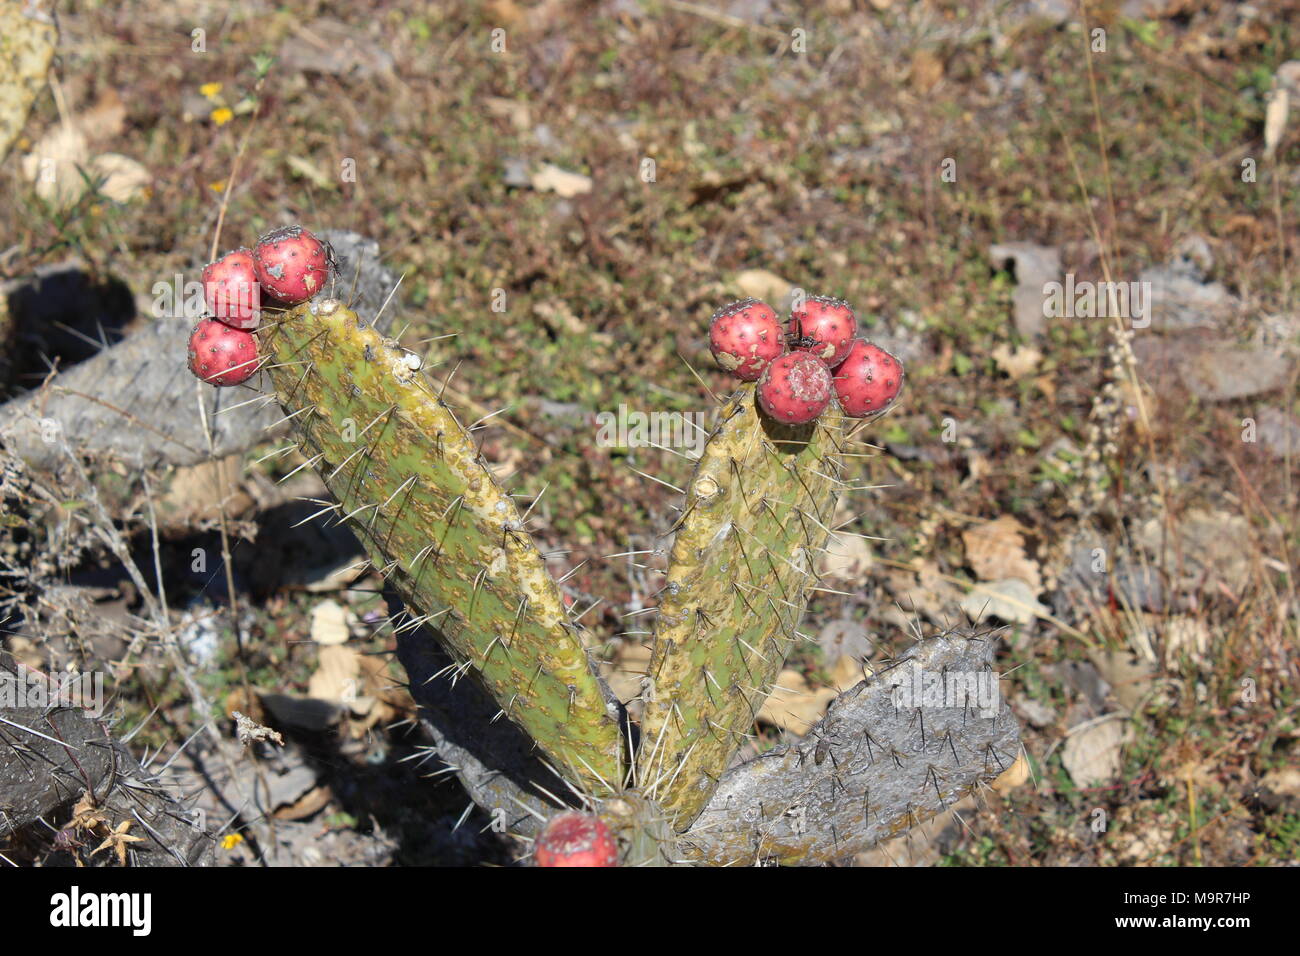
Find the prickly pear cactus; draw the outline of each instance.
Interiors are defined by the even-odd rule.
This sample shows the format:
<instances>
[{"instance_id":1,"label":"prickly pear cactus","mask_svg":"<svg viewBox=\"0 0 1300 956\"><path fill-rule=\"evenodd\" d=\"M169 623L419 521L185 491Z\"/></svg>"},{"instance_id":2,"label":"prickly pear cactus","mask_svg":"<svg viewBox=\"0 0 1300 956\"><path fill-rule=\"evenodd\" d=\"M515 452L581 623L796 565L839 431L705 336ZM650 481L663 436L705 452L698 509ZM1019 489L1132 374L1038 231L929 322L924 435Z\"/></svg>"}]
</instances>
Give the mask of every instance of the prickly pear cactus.
<instances>
[{"instance_id":1,"label":"prickly pear cactus","mask_svg":"<svg viewBox=\"0 0 1300 956\"><path fill-rule=\"evenodd\" d=\"M665 591L654 631L654 650L646 689L638 779L683 830L704 805L762 704L790 650L813 583L815 556L824 547L840 484L837 441L843 436L839 417L827 415L805 426L783 426L758 413L752 384L741 388L724 406L688 487L685 513L676 530Z\"/></svg>"},{"instance_id":2,"label":"prickly pear cactus","mask_svg":"<svg viewBox=\"0 0 1300 956\"><path fill-rule=\"evenodd\" d=\"M463 669L477 671L503 712L525 729L553 763L594 792L607 792L622 780L617 702L609 698L511 497L498 486L468 434L419 369L418 358L377 333L337 300L328 299L290 309L262 332L260 346L282 407L293 423L300 448L337 499L337 511L358 536L374 564L402 596L412 613L408 626L433 625L445 636Z\"/></svg>"},{"instance_id":3,"label":"prickly pear cactus","mask_svg":"<svg viewBox=\"0 0 1300 956\"><path fill-rule=\"evenodd\" d=\"M734 754L795 640L840 488L843 422L833 413L805 426L780 426L758 411L752 384L725 401L688 488L656 625L641 727L629 725L601 681L512 499L499 488L463 427L422 372L417 358L367 326L352 310L330 298L289 309L257 334L278 399L295 430L300 449L338 500L330 509L351 526L406 608L396 617L398 652L437 748L481 806L526 841L573 792L607 821L625 865L816 863L841 858L910 828L993 779L1016 760L1019 727L997 693L988 634L956 630L924 640L838 698L804 741L732 766ZM952 699L953 677L986 693ZM933 701L918 691L937 682L941 692Z\"/></svg>"}]
</instances>

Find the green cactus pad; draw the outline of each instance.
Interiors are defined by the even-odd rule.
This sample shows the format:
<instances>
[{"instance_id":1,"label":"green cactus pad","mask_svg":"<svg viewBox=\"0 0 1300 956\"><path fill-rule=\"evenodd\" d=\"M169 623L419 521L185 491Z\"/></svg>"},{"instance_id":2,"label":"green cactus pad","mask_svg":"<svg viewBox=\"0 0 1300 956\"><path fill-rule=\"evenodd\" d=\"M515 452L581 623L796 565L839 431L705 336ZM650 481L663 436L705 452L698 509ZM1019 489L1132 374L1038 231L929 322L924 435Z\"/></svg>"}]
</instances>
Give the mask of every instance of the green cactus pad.
<instances>
[{"instance_id":1,"label":"green cactus pad","mask_svg":"<svg viewBox=\"0 0 1300 956\"><path fill-rule=\"evenodd\" d=\"M359 538L374 564L401 595L411 613L440 631L457 661L473 667L505 713L530 735L548 760L591 791L602 794L622 780L617 705L608 698L548 571L512 500L496 483L469 436L420 370L418 358L360 321L357 314L333 299L294 307L258 334L278 400L291 420L301 449L339 502L339 512Z\"/></svg>"},{"instance_id":2,"label":"green cactus pad","mask_svg":"<svg viewBox=\"0 0 1300 956\"><path fill-rule=\"evenodd\" d=\"M655 629L638 761L638 782L672 818L677 829L685 829L702 809L768 693L789 651L807 601L816 556L826 542L839 486L838 442L842 439L841 419L832 413L807 426L781 426L756 410L753 385L747 385L726 402L689 485Z\"/></svg>"}]
</instances>

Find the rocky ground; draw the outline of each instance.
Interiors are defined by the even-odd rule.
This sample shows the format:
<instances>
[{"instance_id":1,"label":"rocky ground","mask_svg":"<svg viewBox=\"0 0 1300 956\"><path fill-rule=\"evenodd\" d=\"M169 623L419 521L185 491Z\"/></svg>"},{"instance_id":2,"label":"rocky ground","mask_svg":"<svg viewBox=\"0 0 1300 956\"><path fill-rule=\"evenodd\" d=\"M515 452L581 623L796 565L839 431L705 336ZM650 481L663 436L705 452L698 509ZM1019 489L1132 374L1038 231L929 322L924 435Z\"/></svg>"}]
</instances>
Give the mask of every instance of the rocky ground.
<instances>
[{"instance_id":1,"label":"rocky ground","mask_svg":"<svg viewBox=\"0 0 1300 956\"><path fill-rule=\"evenodd\" d=\"M706 351L709 314L743 294L786 305L796 288L848 298L871 336L907 363L905 400L870 431L879 450L856 464L864 490L845 497L833 541L799 647L755 727L754 750L807 730L848 675L924 633L968 617L1006 626L998 663L1025 737L1025 760L990 794L850 862L871 865L1277 865L1300 857L1296 724L1300 317L1295 297L1300 95L1295 3L1124 2L1081 11L1066 3L829 2L807 11L778 1L423 4L241 3L217 17L207 4L185 0L126 12L95 4L60 4L56 70L3 165L0 426L0 610L4 649L31 667L106 673L111 715L130 748L201 809L221 865L507 864L514 856L428 750L398 666L380 588L349 533L307 522L325 489L268 431L278 417L250 389L198 390L183 368L184 323L163 291L207 262L223 198L222 249L291 221L340 232L341 285L427 363L472 418L508 407L482 434L484 453L515 494L553 490L535 516L542 547L574 602L606 601L584 619L603 643L610 683L631 701L649 653L625 617L656 603L656 563L606 557L651 548L673 522L676 493L637 472L681 486L690 462L658 448L605 448L595 440L600 412L708 413L726 382ZM53 839L76 811L67 803L53 827L0 837L0 860L118 863ZM1075 292L1103 281L1132 283L1145 308L1107 317ZM240 744L236 711L282 737Z\"/></svg>"}]
</instances>

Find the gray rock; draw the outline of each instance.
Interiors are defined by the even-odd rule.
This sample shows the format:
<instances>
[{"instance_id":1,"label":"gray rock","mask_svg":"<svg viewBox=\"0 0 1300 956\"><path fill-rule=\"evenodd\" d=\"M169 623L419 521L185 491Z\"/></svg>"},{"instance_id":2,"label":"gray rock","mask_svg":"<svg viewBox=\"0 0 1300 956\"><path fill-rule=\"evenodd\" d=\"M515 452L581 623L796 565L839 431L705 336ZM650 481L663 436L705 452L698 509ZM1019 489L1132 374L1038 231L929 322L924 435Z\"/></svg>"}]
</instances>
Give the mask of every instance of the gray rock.
<instances>
[{"instance_id":1,"label":"gray rock","mask_svg":"<svg viewBox=\"0 0 1300 956\"><path fill-rule=\"evenodd\" d=\"M1041 334L1046 329L1045 298L1044 289L1047 283L1061 279L1061 261L1059 249L1026 242L1013 242L991 246L988 253L996 268L1005 268L1009 265L1014 271L1016 286L1013 296L1014 321L1020 336L1029 337Z\"/></svg>"},{"instance_id":2,"label":"gray rock","mask_svg":"<svg viewBox=\"0 0 1300 956\"><path fill-rule=\"evenodd\" d=\"M1015 699L1013 706L1017 713L1031 725L1040 729L1054 724L1057 719L1057 713L1050 707L1033 699L1021 696Z\"/></svg>"},{"instance_id":3,"label":"gray rock","mask_svg":"<svg viewBox=\"0 0 1300 956\"><path fill-rule=\"evenodd\" d=\"M503 182L508 186L516 188L524 188L531 187L531 178L528 161L520 158L507 158L504 162Z\"/></svg>"},{"instance_id":4,"label":"gray rock","mask_svg":"<svg viewBox=\"0 0 1300 956\"><path fill-rule=\"evenodd\" d=\"M1061 576L1054 605L1060 615L1082 606L1100 606L1108 603L1113 589L1116 599L1122 607L1136 608L1159 614L1167 608L1168 600L1162 577L1153 567L1132 561L1125 555L1116 553L1099 538L1083 537L1070 553L1070 563ZM1097 547L1105 550L1106 571L1094 571L1094 551Z\"/></svg>"},{"instance_id":5,"label":"gray rock","mask_svg":"<svg viewBox=\"0 0 1300 956\"><path fill-rule=\"evenodd\" d=\"M860 319L860 334L897 357L905 366L918 365L932 357L933 353L928 344L925 332L917 326L922 322L915 312L903 310L894 321L885 320L875 324Z\"/></svg>"},{"instance_id":6,"label":"gray rock","mask_svg":"<svg viewBox=\"0 0 1300 956\"><path fill-rule=\"evenodd\" d=\"M294 35L284 40L278 54L278 68L286 72L319 73L338 76L351 74L359 78L369 78L379 74L391 74L394 66L393 57L377 37L371 37L354 25L323 17L302 20Z\"/></svg>"},{"instance_id":7,"label":"gray rock","mask_svg":"<svg viewBox=\"0 0 1300 956\"><path fill-rule=\"evenodd\" d=\"M773 11L773 0L732 0L724 7L726 15L751 23L760 23L769 18Z\"/></svg>"},{"instance_id":8,"label":"gray rock","mask_svg":"<svg viewBox=\"0 0 1300 956\"><path fill-rule=\"evenodd\" d=\"M822 650L828 663L832 663L841 656L848 656L858 660L864 660L871 656L874 649L863 622L849 618L832 619L819 630L817 637L817 643Z\"/></svg>"},{"instance_id":9,"label":"gray rock","mask_svg":"<svg viewBox=\"0 0 1300 956\"><path fill-rule=\"evenodd\" d=\"M1040 20L1052 25L1058 25L1074 18L1075 10L1069 0L1027 0L1009 11L1013 22L1024 20Z\"/></svg>"},{"instance_id":10,"label":"gray rock","mask_svg":"<svg viewBox=\"0 0 1300 956\"><path fill-rule=\"evenodd\" d=\"M1153 563L1165 554L1170 575L1179 575L1171 584L1179 590L1189 592L1212 591L1220 581L1235 593L1241 593L1248 583L1256 553L1251 524L1244 515L1222 510L1193 509L1179 515L1168 533L1163 522L1154 517L1133 528L1133 544L1144 549Z\"/></svg>"},{"instance_id":11,"label":"gray rock","mask_svg":"<svg viewBox=\"0 0 1300 956\"><path fill-rule=\"evenodd\" d=\"M1294 370L1294 363L1285 356L1271 350L1245 346L1236 346L1227 342L1183 343L1178 362L1180 374L1189 391L1208 401L1219 402L1242 398L1277 390L1287 383Z\"/></svg>"},{"instance_id":12,"label":"gray rock","mask_svg":"<svg viewBox=\"0 0 1300 956\"><path fill-rule=\"evenodd\" d=\"M1153 382L1176 377L1188 391L1201 400L1211 402L1231 401L1277 390L1289 381L1295 366L1294 358L1276 349L1236 343L1230 340L1188 334L1176 336L1141 336L1133 342L1134 353L1140 364L1143 375Z\"/></svg>"},{"instance_id":13,"label":"gray rock","mask_svg":"<svg viewBox=\"0 0 1300 956\"><path fill-rule=\"evenodd\" d=\"M1289 455L1293 460L1300 459L1300 420L1279 408L1268 407L1261 410L1257 416L1257 441L1273 458L1282 459Z\"/></svg>"},{"instance_id":14,"label":"gray rock","mask_svg":"<svg viewBox=\"0 0 1300 956\"><path fill-rule=\"evenodd\" d=\"M1122 16L1130 19L1141 20L1149 20L1156 19L1162 16L1169 5L1169 0L1125 0L1121 9Z\"/></svg>"},{"instance_id":15,"label":"gray rock","mask_svg":"<svg viewBox=\"0 0 1300 956\"><path fill-rule=\"evenodd\" d=\"M1219 282L1204 283L1195 271L1189 268L1190 259L1145 270L1139 276L1139 282L1149 283L1149 309L1150 329L1167 331L1218 327L1229 317L1238 305L1238 300Z\"/></svg>"},{"instance_id":16,"label":"gray rock","mask_svg":"<svg viewBox=\"0 0 1300 956\"><path fill-rule=\"evenodd\" d=\"M1091 662L1067 660L1057 665L1056 670L1060 678L1079 695L1093 713L1099 714L1105 711L1106 699L1111 690L1110 685L1103 679L1098 670Z\"/></svg>"}]
</instances>

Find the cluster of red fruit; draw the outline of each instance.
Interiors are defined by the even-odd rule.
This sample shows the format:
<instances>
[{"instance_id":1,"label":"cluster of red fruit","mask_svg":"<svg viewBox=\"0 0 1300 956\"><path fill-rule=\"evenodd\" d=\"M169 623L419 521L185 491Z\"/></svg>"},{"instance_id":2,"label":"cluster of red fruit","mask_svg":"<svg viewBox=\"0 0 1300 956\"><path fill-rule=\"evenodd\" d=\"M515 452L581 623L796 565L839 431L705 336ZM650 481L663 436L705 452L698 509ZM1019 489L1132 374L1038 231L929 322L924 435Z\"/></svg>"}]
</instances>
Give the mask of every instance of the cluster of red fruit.
<instances>
[{"instance_id":1,"label":"cluster of red fruit","mask_svg":"<svg viewBox=\"0 0 1300 956\"><path fill-rule=\"evenodd\" d=\"M205 300L214 317L201 319L189 339L188 368L204 382L219 386L234 386L244 382L257 372L259 361L256 339L251 331L259 326L262 308L287 308L308 300L321 289L329 275L331 260L329 246L298 225L280 228L262 237L251 251L240 247L205 266L202 275Z\"/></svg>"},{"instance_id":2,"label":"cluster of red fruit","mask_svg":"<svg viewBox=\"0 0 1300 956\"><path fill-rule=\"evenodd\" d=\"M819 417L835 396L844 414L856 418L876 414L889 406L900 394L905 379L902 365L891 353L857 336L857 319L847 303L830 297L810 296L793 309L787 328L781 326L773 309L757 299L746 299L724 307L713 316L710 329L710 348L719 365L745 381L756 381L758 402L767 414L782 424L805 424Z\"/></svg>"}]
</instances>

